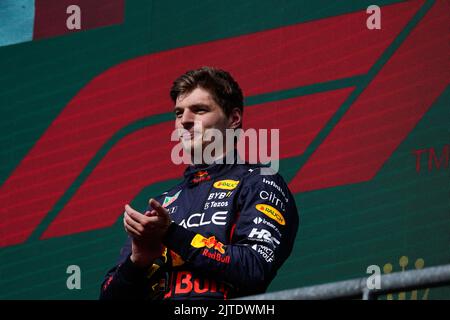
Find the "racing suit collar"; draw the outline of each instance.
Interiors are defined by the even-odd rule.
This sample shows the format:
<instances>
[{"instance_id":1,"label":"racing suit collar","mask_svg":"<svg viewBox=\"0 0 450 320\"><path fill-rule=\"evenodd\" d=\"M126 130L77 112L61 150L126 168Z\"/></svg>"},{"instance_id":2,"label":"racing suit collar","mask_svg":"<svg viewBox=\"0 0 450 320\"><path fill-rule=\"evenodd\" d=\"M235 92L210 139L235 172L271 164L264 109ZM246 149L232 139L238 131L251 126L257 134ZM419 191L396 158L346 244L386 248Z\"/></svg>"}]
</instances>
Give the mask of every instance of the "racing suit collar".
<instances>
[{"instance_id":1,"label":"racing suit collar","mask_svg":"<svg viewBox=\"0 0 450 320\"><path fill-rule=\"evenodd\" d=\"M190 165L186 169L184 173L184 178L192 184L197 184L201 182L210 180L224 173L229 170L237 164L239 157L237 150L238 149L234 149L233 154L233 161L230 163L226 163L228 153L223 157L216 160L211 164Z\"/></svg>"}]
</instances>

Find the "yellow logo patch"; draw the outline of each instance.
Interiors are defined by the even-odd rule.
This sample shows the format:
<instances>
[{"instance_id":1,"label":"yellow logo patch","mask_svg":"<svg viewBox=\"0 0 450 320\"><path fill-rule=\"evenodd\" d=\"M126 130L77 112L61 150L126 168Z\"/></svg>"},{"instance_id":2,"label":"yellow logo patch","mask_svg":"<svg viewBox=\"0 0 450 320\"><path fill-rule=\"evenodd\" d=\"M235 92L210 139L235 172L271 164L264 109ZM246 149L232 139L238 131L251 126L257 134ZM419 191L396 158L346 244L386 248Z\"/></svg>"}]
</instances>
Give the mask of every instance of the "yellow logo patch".
<instances>
[{"instance_id":1,"label":"yellow logo patch","mask_svg":"<svg viewBox=\"0 0 450 320\"><path fill-rule=\"evenodd\" d=\"M202 247L212 248L218 251L223 254L225 253L225 249L223 243L220 242L213 236L206 238L199 234L196 234L194 238L193 238L191 242L191 246L195 248L204 248Z\"/></svg>"},{"instance_id":2,"label":"yellow logo patch","mask_svg":"<svg viewBox=\"0 0 450 320\"><path fill-rule=\"evenodd\" d=\"M170 249L170 254L172 258L172 266L175 267L180 266L184 264L184 260L178 254L171 250Z\"/></svg>"},{"instance_id":3,"label":"yellow logo patch","mask_svg":"<svg viewBox=\"0 0 450 320\"><path fill-rule=\"evenodd\" d=\"M259 211L263 213L270 218L276 221L281 225L285 225L285 220L282 214L275 208L269 205L263 204L257 204L255 208Z\"/></svg>"},{"instance_id":4,"label":"yellow logo patch","mask_svg":"<svg viewBox=\"0 0 450 320\"><path fill-rule=\"evenodd\" d=\"M236 188L239 183L239 181L233 180L222 180L215 182L213 185L215 188L228 190L232 190Z\"/></svg>"}]
</instances>

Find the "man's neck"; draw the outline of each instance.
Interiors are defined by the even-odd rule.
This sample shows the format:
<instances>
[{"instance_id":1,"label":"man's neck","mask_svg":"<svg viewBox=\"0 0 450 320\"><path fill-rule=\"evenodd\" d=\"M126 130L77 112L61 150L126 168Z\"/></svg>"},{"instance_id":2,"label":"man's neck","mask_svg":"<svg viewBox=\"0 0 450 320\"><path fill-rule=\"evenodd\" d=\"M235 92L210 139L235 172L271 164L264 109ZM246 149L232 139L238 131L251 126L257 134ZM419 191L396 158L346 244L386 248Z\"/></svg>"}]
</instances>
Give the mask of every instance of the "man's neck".
<instances>
[{"instance_id":1,"label":"man's neck","mask_svg":"<svg viewBox=\"0 0 450 320\"><path fill-rule=\"evenodd\" d=\"M226 164L231 161L233 164L234 162L235 157L236 159L237 149L233 147L230 151L226 151L226 149L222 149L225 151L219 152L216 156L216 154L212 155L210 158L205 160L202 153L201 161L197 162L194 161L196 160L193 154L191 157L191 163L195 166L202 166L214 164ZM228 154L232 152L234 153L232 154Z\"/></svg>"}]
</instances>

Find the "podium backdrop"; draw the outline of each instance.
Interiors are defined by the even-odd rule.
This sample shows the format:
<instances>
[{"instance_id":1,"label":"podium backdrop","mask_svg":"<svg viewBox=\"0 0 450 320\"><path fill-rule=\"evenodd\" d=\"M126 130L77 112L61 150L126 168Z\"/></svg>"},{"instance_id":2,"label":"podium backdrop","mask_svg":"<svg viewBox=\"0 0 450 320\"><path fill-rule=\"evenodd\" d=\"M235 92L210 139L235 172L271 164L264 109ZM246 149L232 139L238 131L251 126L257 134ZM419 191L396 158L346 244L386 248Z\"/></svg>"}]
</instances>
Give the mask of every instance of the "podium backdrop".
<instances>
[{"instance_id":1,"label":"podium backdrop","mask_svg":"<svg viewBox=\"0 0 450 320\"><path fill-rule=\"evenodd\" d=\"M0 299L96 299L105 273L115 262L125 238L121 217L125 202L143 210L149 198L162 192L179 180L185 167L173 165L170 158L174 114L168 92L173 80L183 72L206 65L227 69L239 82L245 94L244 128L280 129L280 171L294 193L300 216L300 226L294 250L268 290L273 291L367 276L367 266L379 265L382 274L450 263L449 139L450 65L450 3L444 0L378 1L380 12L367 10L373 1L197 1L187 5L186 1L111 0L107 1L0 0ZM389 296L388 299L441 299L450 297L449 287ZM81 288L69 289L72 266L79 267ZM372 27L378 20L380 29Z\"/></svg>"}]
</instances>

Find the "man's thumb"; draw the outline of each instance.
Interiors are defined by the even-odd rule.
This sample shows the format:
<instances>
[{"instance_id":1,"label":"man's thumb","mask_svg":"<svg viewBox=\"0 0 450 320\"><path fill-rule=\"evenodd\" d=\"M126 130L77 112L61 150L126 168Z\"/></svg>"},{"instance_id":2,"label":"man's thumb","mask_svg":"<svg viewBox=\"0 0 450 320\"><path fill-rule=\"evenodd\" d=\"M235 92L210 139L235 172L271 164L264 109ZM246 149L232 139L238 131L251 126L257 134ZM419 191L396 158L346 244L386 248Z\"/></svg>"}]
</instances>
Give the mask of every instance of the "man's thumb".
<instances>
[{"instance_id":1,"label":"man's thumb","mask_svg":"<svg viewBox=\"0 0 450 320\"><path fill-rule=\"evenodd\" d=\"M166 208L162 207L162 206L159 202L152 198L149 202L150 206L156 211L157 215L163 216L168 214L168 212Z\"/></svg>"}]
</instances>

